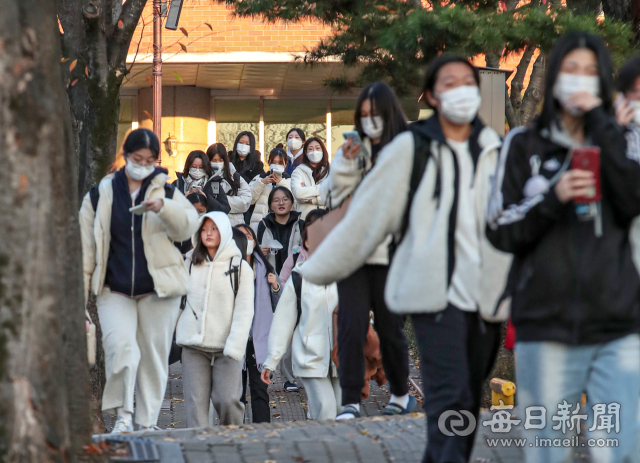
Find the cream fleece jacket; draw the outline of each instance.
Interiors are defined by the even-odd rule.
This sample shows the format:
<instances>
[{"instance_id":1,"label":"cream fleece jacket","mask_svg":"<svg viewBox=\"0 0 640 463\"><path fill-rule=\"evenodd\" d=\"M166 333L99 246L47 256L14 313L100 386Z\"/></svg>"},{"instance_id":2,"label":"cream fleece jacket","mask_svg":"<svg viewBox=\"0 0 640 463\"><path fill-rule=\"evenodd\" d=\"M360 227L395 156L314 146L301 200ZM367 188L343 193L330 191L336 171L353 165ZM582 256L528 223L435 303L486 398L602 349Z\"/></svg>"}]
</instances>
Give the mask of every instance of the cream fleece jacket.
<instances>
[{"instance_id":1,"label":"cream fleece jacket","mask_svg":"<svg viewBox=\"0 0 640 463\"><path fill-rule=\"evenodd\" d=\"M321 199L320 194L319 185L327 179L326 176L318 185L313 178L313 172L311 168L305 164L300 164L293 172L291 176L291 189L294 197L297 203L297 211L301 212L301 219L304 220L309 211L319 208L325 209L324 204Z\"/></svg>"}]
</instances>

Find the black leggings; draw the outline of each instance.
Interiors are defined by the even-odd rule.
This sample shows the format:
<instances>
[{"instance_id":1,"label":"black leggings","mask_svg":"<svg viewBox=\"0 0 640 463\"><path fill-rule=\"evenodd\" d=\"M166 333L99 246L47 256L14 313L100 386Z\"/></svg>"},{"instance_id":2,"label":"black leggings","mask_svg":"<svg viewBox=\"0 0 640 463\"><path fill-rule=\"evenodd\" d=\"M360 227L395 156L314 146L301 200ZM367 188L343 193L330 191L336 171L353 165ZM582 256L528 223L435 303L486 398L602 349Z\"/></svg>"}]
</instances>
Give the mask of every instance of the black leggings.
<instances>
[{"instance_id":1,"label":"black leggings","mask_svg":"<svg viewBox=\"0 0 640 463\"><path fill-rule=\"evenodd\" d=\"M252 418L253 423L270 423L270 415L268 387L260 378L260 373L257 368L254 350L253 340L251 338L248 342L246 352L246 369L242 371L243 391L241 401L246 404L247 374L249 377L249 385L251 398Z\"/></svg>"},{"instance_id":2,"label":"black leggings","mask_svg":"<svg viewBox=\"0 0 640 463\"><path fill-rule=\"evenodd\" d=\"M391 393L400 396L408 393L409 360L408 355L408 346L403 329L404 325L402 316L389 312L384 300L384 290L389 266L379 265L365 265L348 277L338 283L339 304L338 317L338 341L339 377L342 390L342 405L360 403L365 371L364 346L369 325L369 312L374 311L374 326L379 338L383 367L390 386Z\"/></svg>"}]
</instances>

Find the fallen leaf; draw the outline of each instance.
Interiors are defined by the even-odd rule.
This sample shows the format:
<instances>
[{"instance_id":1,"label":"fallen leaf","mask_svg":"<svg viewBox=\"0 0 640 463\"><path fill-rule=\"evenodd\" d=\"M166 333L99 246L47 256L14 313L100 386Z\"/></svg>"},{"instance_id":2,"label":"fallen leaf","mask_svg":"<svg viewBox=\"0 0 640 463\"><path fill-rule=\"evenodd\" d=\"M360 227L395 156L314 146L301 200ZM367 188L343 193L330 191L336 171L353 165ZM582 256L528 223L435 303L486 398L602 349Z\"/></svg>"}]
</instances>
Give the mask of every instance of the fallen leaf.
<instances>
[{"instance_id":1,"label":"fallen leaf","mask_svg":"<svg viewBox=\"0 0 640 463\"><path fill-rule=\"evenodd\" d=\"M189 37L188 31L183 27L180 27L179 29L183 34L184 36Z\"/></svg>"},{"instance_id":2,"label":"fallen leaf","mask_svg":"<svg viewBox=\"0 0 640 463\"><path fill-rule=\"evenodd\" d=\"M350 433L346 434L346 437L354 437L357 435L354 433Z\"/></svg>"},{"instance_id":3,"label":"fallen leaf","mask_svg":"<svg viewBox=\"0 0 640 463\"><path fill-rule=\"evenodd\" d=\"M280 418L281 416L282 415L278 413L278 414L271 415L275 418Z\"/></svg>"},{"instance_id":4,"label":"fallen leaf","mask_svg":"<svg viewBox=\"0 0 640 463\"><path fill-rule=\"evenodd\" d=\"M170 437L165 438L163 439L164 441L175 442L176 440Z\"/></svg>"},{"instance_id":5,"label":"fallen leaf","mask_svg":"<svg viewBox=\"0 0 640 463\"><path fill-rule=\"evenodd\" d=\"M88 66L85 66L85 73L88 77L89 75L89 73Z\"/></svg>"},{"instance_id":6,"label":"fallen leaf","mask_svg":"<svg viewBox=\"0 0 640 463\"><path fill-rule=\"evenodd\" d=\"M389 8L383 5L376 5L375 8L382 12L388 12L389 10Z\"/></svg>"},{"instance_id":7,"label":"fallen leaf","mask_svg":"<svg viewBox=\"0 0 640 463\"><path fill-rule=\"evenodd\" d=\"M243 438L247 437L247 434L239 434L232 437L236 438Z\"/></svg>"},{"instance_id":8,"label":"fallen leaf","mask_svg":"<svg viewBox=\"0 0 640 463\"><path fill-rule=\"evenodd\" d=\"M178 44L184 52L187 52L188 51L186 46L183 44L179 42L178 43Z\"/></svg>"},{"instance_id":9,"label":"fallen leaf","mask_svg":"<svg viewBox=\"0 0 640 463\"><path fill-rule=\"evenodd\" d=\"M76 59L72 61L69 67L69 71L71 72L76 67L77 63L77 59Z\"/></svg>"},{"instance_id":10,"label":"fallen leaf","mask_svg":"<svg viewBox=\"0 0 640 463\"><path fill-rule=\"evenodd\" d=\"M264 463L277 463L277 460L265 460Z\"/></svg>"},{"instance_id":11,"label":"fallen leaf","mask_svg":"<svg viewBox=\"0 0 640 463\"><path fill-rule=\"evenodd\" d=\"M369 431L365 429L361 431L361 434L366 435L370 434L369 433Z\"/></svg>"},{"instance_id":12,"label":"fallen leaf","mask_svg":"<svg viewBox=\"0 0 640 463\"><path fill-rule=\"evenodd\" d=\"M61 63L63 63L69 60L71 58L64 58L64 56L61 60Z\"/></svg>"},{"instance_id":13,"label":"fallen leaf","mask_svg":"<svg viewBox=\"0 0 640 463\"><path fill-rule=\"evenodd\" d=\"M280 403L287 403L287 401L281 400Z\"/></svg>"},{"instance_id":14,"label":"fallen leaf","mask_svg":"<svg viewBox=\"0 0 640 463\"><path fill-rule=\"evenodd\" d=\"M88 445L84 445L83 448L87 454L101 454L104 452L94 443L92 443Z\"/></svg>"},{"instance_id":15,"label":"fallen leaf","mask_svg":"<svg viewBox=\"0 0 640 463\"><path fill-rule=\"evenodd\" d=\"M265 438L276 437L281 437L279 433L275 431L269 433L264 436ZM276 416L275 414L274 416Z\"/></svg>"},{"instance_id":16,"label":"fallen leaf","mask_svg":"<svg viewBox=\"0 0 640 463\"><path fill-rule=\"evenodd\" d=\"M123 29L124 25L124 24L123 20L119 20L117 24L119 29Z\"/></svg>"},{"instance_id":17,"label":"fallen leaf","mask_svg":"<svg viewBox=\"0 0 640 463\"><path fill-rule=\"evenodd\" d=\"M149 85L152 86L153 86L153 82L150 76L146 76L146 79Z\"/></svg>"},{"instance_id":18,"label":"fallen leaf","mask_svg":"<svg viewBox=\"0 0 640 463\"><path fill-rule=\"evenodd\" d=\"M147 110L143 110L144 114L150 119L152 120L153 118L151 114L151 112L150 114Z\"/></svg>"},{"instance_id":19,"label":"fallen leaf","mask_svg":"<svg viewBox=\"0 0 640 463\"><path fill-rule=\"evenodd\" d=\"M305 462L304 458L300 457L293 457L294 461L299 463L303 463Z\"/></svg>"},{"instance_id":20,"label":"fallen leaf","mask_svg":"<svg viewBox=\"0 0 640 463\"><path fill-rule=\"evenodd\" d=\"M173 72L173 74L180 83L184 83L182 77L178 74L179 73Z\"/></svg>"},{"instance_id":21,"label":"fallen leaf","mask_svg":"<svg viewBox=\"0 0 640 463\"><path fill-rule=\"evenodd\" d=\"M75 86L75 85L78 81L78 79L76 79L72 81L70 85L71 87Z\"/></svg>"},{"instance_id":22,"label":"fallen leaf","mask_svg":"<svg viewBox=\"0 0 640 463\"><path fill-rule=\"evenodd\" d=\"M204 23L212 32L213 30L212 25L206 22Z\"/></svg>"}]
</instances>

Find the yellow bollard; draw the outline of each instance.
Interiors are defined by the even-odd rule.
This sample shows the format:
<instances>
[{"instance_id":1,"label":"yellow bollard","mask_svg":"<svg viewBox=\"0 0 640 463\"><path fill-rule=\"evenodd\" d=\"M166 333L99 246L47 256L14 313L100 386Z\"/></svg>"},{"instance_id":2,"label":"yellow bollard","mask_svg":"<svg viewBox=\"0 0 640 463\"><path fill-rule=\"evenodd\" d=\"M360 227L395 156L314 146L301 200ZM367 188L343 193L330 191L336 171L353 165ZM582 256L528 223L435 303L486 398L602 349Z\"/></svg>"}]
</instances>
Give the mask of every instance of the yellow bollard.
<instances>
[{"instance_id":1,"label":"yellow bollard","mask_svg":"<svg viewBox=\"0 0 640 463\"><path fill-rule=\"evenodd\" d=\"M492 410L501 409L512 409L514 406L514 402L516 387L513 382L494 377L490 382L490 386L492 398Z\"/></svg>"}]
</instances>

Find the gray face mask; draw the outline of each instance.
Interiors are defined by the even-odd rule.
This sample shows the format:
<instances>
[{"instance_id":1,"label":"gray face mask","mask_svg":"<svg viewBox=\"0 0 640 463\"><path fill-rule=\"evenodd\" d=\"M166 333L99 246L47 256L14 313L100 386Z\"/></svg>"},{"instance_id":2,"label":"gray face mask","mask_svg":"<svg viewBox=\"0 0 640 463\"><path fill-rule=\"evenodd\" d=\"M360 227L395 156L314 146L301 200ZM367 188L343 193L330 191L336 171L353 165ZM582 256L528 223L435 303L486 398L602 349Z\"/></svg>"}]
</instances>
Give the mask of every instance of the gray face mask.
<instances>
[{"instance_id":1,"label":"gray face mask","mask_svg":"<svg viewBox=\"0 0 640 463\"><path fill-rule=\"evenodd\" d=\"M193 167L189 169L189 176L195 180L198 180L204 177L206 174L205 170L201 168L197 168Z\"/></svg>"},{"instance_id":2,"label":"gray face mask","mask_svg":"<svg viewBox=\"0 0 640 463\"><path fill-rule=\"evenodd\" d=\"M139 181L143 180L152 174L155 170L155 166L143 166L135 163L127 159L125 167L126 171L130 177L134 180Z\"/></svg>"}]
</instances>

